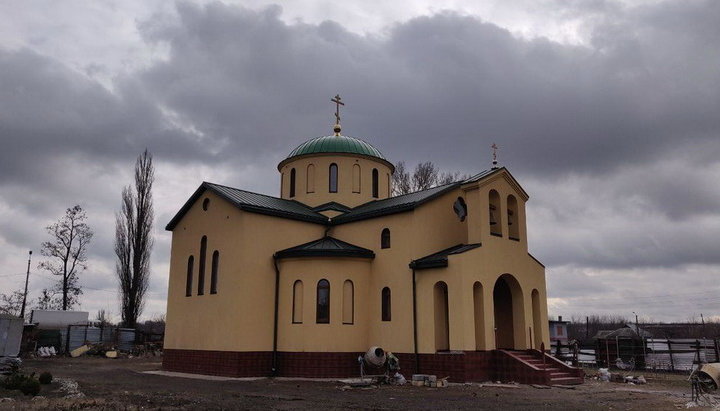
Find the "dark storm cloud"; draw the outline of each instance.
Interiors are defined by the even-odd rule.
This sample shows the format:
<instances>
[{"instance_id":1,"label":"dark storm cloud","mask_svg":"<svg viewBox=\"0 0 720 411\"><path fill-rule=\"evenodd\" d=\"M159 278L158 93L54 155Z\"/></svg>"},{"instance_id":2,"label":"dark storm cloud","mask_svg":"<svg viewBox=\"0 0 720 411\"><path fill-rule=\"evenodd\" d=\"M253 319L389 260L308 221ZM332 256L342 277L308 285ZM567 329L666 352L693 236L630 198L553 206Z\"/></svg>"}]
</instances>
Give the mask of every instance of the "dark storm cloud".
<instances>
[{"instance_id":1,"label":"dark storm cloud","mask_svg":"<svg viewBox=\"0 0 720 411\"><path fill-rule=\"evenodd\" d=\"M14 51L0 49L0 133L5 144L0 154L0 185L31 184L37 188L52 189L62 177L62 173L57 173L62 159L71 158L73 162L89 164L90 168L104 165L112 166L114 160L132 158L146 146L171 158L177 154L194 153L193 160L206 152L183 131L168 126L155 103L146 99L138 85L130 80L120 82L120 92L112 93L94 81L66 67L58 61L25 49ZM174 150L164 150L171 146Z\"/></svg>"},{"instance_id":2,"label":"dark storm cloud","mask_svg":"<svg viewBox=\"0 0 720 411\"><path fill-rule=\"evenodd\" d=\"M141 80L154 98L192 123L225 158L251 157L258 153L285 149L310 137L328 133L331 110L327 97L338 91L347 97L344 123L347 134L363 136L378 145L393 159L433 159L447 168L457 164L484 166L490 141L498 141L515 170L556 174L571 170L588 173L605 173L624 163L650 162L680 144L700 144L718 138L720 98L716 85L720 82L719 52L713 41L720 29L710 21L720 21L720 10L712 3L697 3L682 12L665 4L634 9L612 8L608 20L595 24L590 46L567 46L543 39L529 40L515 37L506 30L475 18L443 13L395 25L386 39L354 35L333 22L288 25L279 20L280 8L272 7L260 12L215 3L201 7L179 2L177 24L147 22L143 25L146 41L170 44L170 58L141 74Z\"/></svg>"}]
</instances>

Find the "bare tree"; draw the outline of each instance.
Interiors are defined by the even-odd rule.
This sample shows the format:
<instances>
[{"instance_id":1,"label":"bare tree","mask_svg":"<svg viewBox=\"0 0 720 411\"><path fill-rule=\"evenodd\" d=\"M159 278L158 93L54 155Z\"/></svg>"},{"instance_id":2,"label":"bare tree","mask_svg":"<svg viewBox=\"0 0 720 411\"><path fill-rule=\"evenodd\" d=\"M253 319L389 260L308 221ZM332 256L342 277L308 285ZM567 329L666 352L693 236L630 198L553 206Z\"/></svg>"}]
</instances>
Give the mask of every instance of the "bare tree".
<instances>
[{"instance_id":1,"label":"bare tree","mask_svg":"<svg viewBox=\"0 0 720 411\"><path fill-rule=\"evenodd\" d=\"M21 289L10 292L8 295L4 293L0 294L0 313L9 315L16 316L20 315L21 307L23 299L24 293L22 289Z\"/></svg>"},{"instance_id":2,"label":"bare tree","mask_svg":"<svg viewBox=\"0 0 720 411\"><path fill-rule=\"evenodd\" d=\"M150 258L153 245L152 229L154 216L152 193L152 187L154 179L154 169L151 155L146 149L137 159L135 167L135 183L134 190L130 186L123 188L121 210L116 216L116 227L115 252L118 259L116 266L116 273L118 277L121 294L121 313L124 326L132 328L136 326L138 318L144 309L145 297L149 283L150 269Z\"/></svg>"},{"instance_id":3,"label":"bare tree","mask_svg":"<svg viewBox=\"0 0 720 411\"><path fill-rule=\"evenodd\" d=\"M404 161L401 161L396 164L395 171L392 176L393 184L393 195L400 195L410 193L412 190L410 180L410 176L407 170L406 170Z\"/></svg>"},{"instance_id":4,"label":"bare tree","mask_svg":"<svg viewBox=\"0 0 720 411\"><path fill-rule=\"evenodd\" d=\"M97 322L99 326L104 327L110 325L112 325L109 319L109 316L105 309L99 309L96 315L95 321Z\"/></svg>"},{"instance_id":5,"label":"bare tree","mask_svg":"<svg viewBox=\"0 0 720 411\"><path fill-rule=\"evenodd\" d=\"M420 163L416 166L412 176L412 181L413 191L422 191L431 188L436 185L438 176L438 169L432 162L428 161L423 163Z\"/></svg>"},{"instance_id":6,"label":"bare tree","mask_svg":"<svg viewBox=\"0 0 720 411\"><path fill-rule=\"evenodd\" d=\"M457 172L444 172L440 173L439 169L430 161L418 164L411 175L407 170L404 162L400 161L396 165L395 173L393 175L393 195L400 195L428 189L434 187L447 184L468 178L468 176Z\"/></svg>"},{"instance_id":7,"label":"bare tree","mask_svg":"<svg viewBox=\"0 0 720 411\"><path fill-rule=\"evenodd\" d=\"M45 228L53 239L42 243L41 250L42 255L50 258L39 263L39 268L47 270L52 274L60 277L57 282L52 288L43 290L46 297L52 304L53 308L59 308L63 310L71 309L74 305L79 304L79 296L83 293L78 283L78 274L87 268L86 264L87 258L86 254L87 248L93 236L93 232L86 222L87 217L85 212L78 204L73 207L67 209L65 215L57 222Z\"/></svg>"}]
</instances>

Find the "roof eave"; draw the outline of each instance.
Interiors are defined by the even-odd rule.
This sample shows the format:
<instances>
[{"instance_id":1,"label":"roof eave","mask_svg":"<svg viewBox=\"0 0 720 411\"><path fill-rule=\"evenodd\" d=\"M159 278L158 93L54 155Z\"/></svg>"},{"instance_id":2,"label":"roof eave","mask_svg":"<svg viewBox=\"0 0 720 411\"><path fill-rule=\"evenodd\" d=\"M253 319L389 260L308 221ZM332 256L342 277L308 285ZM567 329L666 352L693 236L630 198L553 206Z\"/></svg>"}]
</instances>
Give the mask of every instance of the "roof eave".
<instances>
[{"instance_id":1,"label":"roof eave","mask_svg":"<svg viewBox=\"0 0 720 411\"><path fill-rule=\"evenodd\" d=\"M370 155L357 153L345 152L321 152L317 153L302 154L286 158L279 163L277 167L278 171L281 171L284 166L293 161L306 158L324 156L337 156L358 157L367 159L375 161L382 163L390 168L391 174L395 172L395 166L390 162L386 159Z\"/></svg>"},{"instance_id":2,"label":"roof eave","mask_svg":"<svg viewBox=\"0 0 720 411\"><path fill-rule=\"evenodd\" d=\"M333 225L338 225L346 223L368 219L381 216L394 214L413 210L422 205L449 192L453 189L460 187L461 183L459 182L449 184L446 188L423 199L413 203L409 203L378 210L356 215L343 215L335 217L332 222ZM355 207L356 208L362 207L365 204ZM372 202L379 201L377 200L373 200Z\"/></svg>"},{"instance_id":3,"label":"roof eave","mask_svg":"<svg viewBox=\"0 0 720 411\"><path fill-rule=\"evenodd\" d=\"M343 257L360 258L375 259L375 253L371 251L369 252L364 252L345 250L332 251L324 250L294 250L292 251L281 251L274 254L278 258L296 258L319 257Z\"/></svg>"},{"instance_id":4,"label":"roof eave","mask_svg":"<svg viewBox=\"0 0 720 411\"><path fill-rule=\"evenodd\" d=\"M273 209L243 204L239 204L220 190L218 190L210 183L204 181L190 197L182 207L165 227L166 231L173 231L174 229L190 208L205 191L209 190L241 210L254 213L279 217L323 225L328 225L327 218L321 215L316 216L307 216L295 214Z\"/></svg>"}]
</instances>

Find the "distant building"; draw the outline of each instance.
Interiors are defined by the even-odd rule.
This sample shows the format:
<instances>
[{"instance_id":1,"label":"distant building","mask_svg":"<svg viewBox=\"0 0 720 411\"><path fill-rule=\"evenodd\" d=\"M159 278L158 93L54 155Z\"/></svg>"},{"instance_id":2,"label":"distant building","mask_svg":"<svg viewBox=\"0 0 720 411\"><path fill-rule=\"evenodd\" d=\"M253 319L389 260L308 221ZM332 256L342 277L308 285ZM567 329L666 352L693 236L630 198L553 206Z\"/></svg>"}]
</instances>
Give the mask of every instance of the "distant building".
<instances>
[{"instance_id":1,"label":"distant building","mask_svg":"<svg viewBox=\"0 0 720 411\"><path fill-rule=\"evenodd\" d=\"M562 345L567 345L568 341L567 331L567 327L568 321L563 321L562 316L558 316L558 320L549 320L549 332L551 344L552 346L558 345L558 341Z\"/></svg>"},{"instance_id":2,"label":"distant building","mask_svg":"<svg viewBox=\"0 0 720 411\"><path fill-rule=\"evenodd\" d=\"M652 334L634 324L626 324L625 326L614 330L600 330L593 338L596 342L596 360L598 365L605 367L616 365L619 360L624 363L628 364L632 363L634 367L645 368L645 356L647 349L645 339L653 337Z\"/></svg>"}]
</instances>

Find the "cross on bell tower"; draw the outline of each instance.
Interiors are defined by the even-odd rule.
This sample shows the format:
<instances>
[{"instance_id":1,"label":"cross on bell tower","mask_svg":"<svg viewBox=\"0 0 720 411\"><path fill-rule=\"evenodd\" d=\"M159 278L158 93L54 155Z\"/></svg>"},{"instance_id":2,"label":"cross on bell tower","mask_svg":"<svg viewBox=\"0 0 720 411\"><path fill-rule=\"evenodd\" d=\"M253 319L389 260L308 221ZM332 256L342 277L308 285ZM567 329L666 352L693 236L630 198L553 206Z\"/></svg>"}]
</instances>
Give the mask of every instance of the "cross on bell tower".
<instances>
[{"instance_id":1,"label":"cross on bell tower","mask_svg":"<svg viewBox=\"0 0 720 411\"><path fill-rule=\"evenodd\" d=\"M493 154L492 169L496 169L498 168L497 153L498 147L494 142L491 146L491 147L493 150Z\"/></svg>"},{"instance_id":2,"label":"cross on bell tower","mask_svg":"<svg viewBox=\"0 0 720 411\"><path fill-rule=\"evenodd\" d=\"M339 136L341 131L340 118L340 113L339 111L340 105L345 105L345 103L341 101L341 98L338 93L334 98L330 100L336 104L336 113L335 111L336 122L333 128L333 130L335 134L335 136Z\"/></svg>"}]
</instances>

